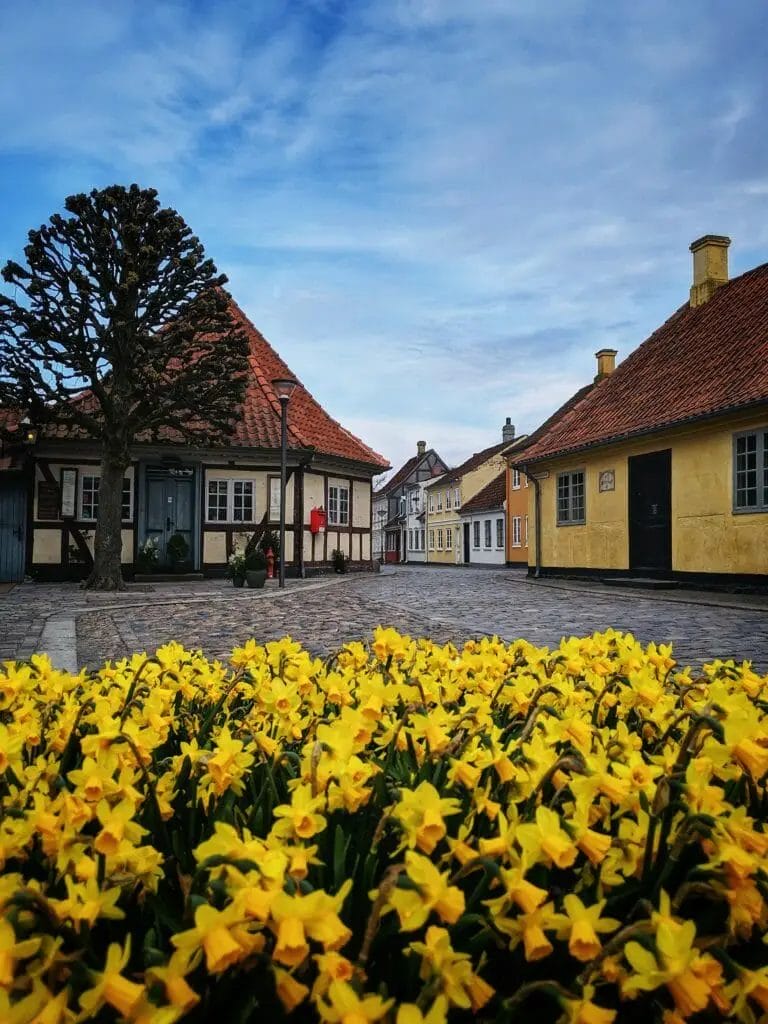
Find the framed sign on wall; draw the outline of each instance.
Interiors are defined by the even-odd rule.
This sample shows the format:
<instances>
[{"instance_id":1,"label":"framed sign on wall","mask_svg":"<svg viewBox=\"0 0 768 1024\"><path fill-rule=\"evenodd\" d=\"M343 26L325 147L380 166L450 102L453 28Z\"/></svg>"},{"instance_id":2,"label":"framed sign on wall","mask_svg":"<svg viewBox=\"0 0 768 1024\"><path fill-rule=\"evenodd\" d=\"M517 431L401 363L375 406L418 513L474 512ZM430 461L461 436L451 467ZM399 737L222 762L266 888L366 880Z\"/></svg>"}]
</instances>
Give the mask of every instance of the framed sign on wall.
<instances>
[{"instance_id":1,"label":"framed sign on wall","mask_svg":"<svg viewBox=\"0 0 768 1024\"><path fill-rule=\"evenodd\" d=\"M61 518L76 518L77 492L78 469L74 468L64 468L60 471L61 491Z\"/></svg>"},{"instance_id":2,"label":"framed sign on wall","mask_svg":"<svg viewBox=\"0 0 768 1024\"><path fill-rule=\"evenodd\" d=\"M599 491L602 492L611 491L615 490L615 471L611 469L601 471L599 477Z\"/></svg>"}]
</instances>

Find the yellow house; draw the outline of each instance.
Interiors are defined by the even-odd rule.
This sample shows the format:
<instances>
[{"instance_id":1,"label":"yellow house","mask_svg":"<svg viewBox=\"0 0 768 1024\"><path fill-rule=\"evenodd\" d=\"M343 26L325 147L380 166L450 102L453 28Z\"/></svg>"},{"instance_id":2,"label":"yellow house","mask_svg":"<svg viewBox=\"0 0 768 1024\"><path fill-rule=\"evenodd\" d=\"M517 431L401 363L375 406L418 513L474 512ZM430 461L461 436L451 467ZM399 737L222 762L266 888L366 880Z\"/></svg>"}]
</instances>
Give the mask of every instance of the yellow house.
<instances>
[{"instance_id":1,"label":"yellow house","mask_svg":"<svg viewBox=\"0 0 768 1024\"><path fill-rule=\"evenodd\" d=\"M501 442L473 455L458 467L447 472L435 482L425 486L427 551L426 560L428 564L454 565L471 562L470 522L461 520L462 505L475 495L503 471L506 465L505 454L516 442L512 419L508 416L503 427Z\"/></svg>"},{"instance_id":2,"label":"yellow house","mask_svg":"<svg viewBox=\"0 0 768 1024\"><path fill-rule=\"evenodd\" d=\"M599 351L596 382L580 391L533 436L514 464L531 479L529 506L531 567L542 574L658 577L704 583L768 582L768 263L729 281L727 237L707 235L693 243L693 281L689 300L616 369L614 349Z\"/></svg>"}]
</instances>

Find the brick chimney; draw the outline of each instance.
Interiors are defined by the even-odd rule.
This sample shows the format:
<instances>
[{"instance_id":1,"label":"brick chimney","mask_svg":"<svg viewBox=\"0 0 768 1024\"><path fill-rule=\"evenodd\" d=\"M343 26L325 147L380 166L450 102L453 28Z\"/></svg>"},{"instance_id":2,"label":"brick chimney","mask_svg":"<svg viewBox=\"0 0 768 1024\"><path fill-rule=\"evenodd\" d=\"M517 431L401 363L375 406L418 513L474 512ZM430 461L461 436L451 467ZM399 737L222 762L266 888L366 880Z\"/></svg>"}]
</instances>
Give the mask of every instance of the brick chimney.
<instances>
[{"instance_id":1,"label":"brick chimney","mask_svg":"<svg viewBox=\"0 0 768 1024\"><path fill-rule=\"evenodd\" d=\"M614 373L617 350L605 348L595 352L597 363L597 373L594 379L596 382Z\"/></svg>"},{"instance_id":2,"label":"brick chimney","mask_svg":"<svg viewBox=\"0 0 768 1024\"><path fill-rule=\"evenodd\" d=\"M701 237L690 245L690 250L693 254L693 282L690 292L690 306L694 308L702 305L710 299L719 286L728 282L728 248L731 241L729 237L709 234Z\"/></svg>"},{"instance_id":3,"label":"brick chimney","mask_svg":"<svg viewBox=\"0 0 768 1024\"><path fill-rule=\"evenodd\" d=\"M417 455L421 457L425 455L426 451L426 441L422 440L417 442Z\"/></svg>"},{"instance_id":4,"label":"brick chimney","mask_svg":"<svg viewBox=\"0 0 768 1024\"><path fill-rule=\"evenodd\" d=\"M505 423L502 428L502 441L505 443L511 443L515 437L515 428L511 421L511 417L507 417Z\"/></svg>"}]
</instances>

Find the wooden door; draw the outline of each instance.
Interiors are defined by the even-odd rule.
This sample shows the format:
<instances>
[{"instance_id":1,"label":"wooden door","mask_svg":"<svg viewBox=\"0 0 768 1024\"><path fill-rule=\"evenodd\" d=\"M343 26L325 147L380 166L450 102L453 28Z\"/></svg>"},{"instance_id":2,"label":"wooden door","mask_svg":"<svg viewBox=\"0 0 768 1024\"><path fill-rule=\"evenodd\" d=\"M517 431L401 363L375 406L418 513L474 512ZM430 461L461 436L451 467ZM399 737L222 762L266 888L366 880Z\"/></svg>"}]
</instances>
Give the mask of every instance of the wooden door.
<instances>
[{"instance_id":1,"label":"wooden door","mask_svg":"<svg viewBox=\"0 0 768 1024\"><path fill-rule=\"evenodd\" d=\"M670 572L672 567L671 536L671 450L666 450L629 458L629 561L631 571L655 574Z\"/></svg>"},{"instance_id":2,"label":"wooden door","mask_svg":"<svg viewBox=\"0 0 768 1024\"><path fill-rule=\"evenodd\" d=\"M26 490L24 480L15 476L8 475L8 479L0 481L0 582L20 582L24 578L26 526Z\"/></svg>"}]
</instances>

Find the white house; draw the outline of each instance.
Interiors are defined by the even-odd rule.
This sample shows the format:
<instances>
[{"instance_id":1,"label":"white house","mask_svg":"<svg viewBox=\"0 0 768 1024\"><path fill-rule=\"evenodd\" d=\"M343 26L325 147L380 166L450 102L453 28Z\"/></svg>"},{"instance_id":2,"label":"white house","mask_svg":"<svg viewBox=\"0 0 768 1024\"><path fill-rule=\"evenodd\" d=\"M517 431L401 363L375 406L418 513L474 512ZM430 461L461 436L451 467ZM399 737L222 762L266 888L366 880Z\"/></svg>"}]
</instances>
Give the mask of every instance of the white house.
<instances>
[{"instance_id":1,"label":"white house","mask_svg":"<svg viewBox=\"0 0 768 1024\"><path fill-rule=\"evenodd\" d=\"M506 565L505 538L506 508L506 472L503 471L461 507L460 516L464 541L464 561L474 565L501 566Z\"/></svg>"}]
</instances>

